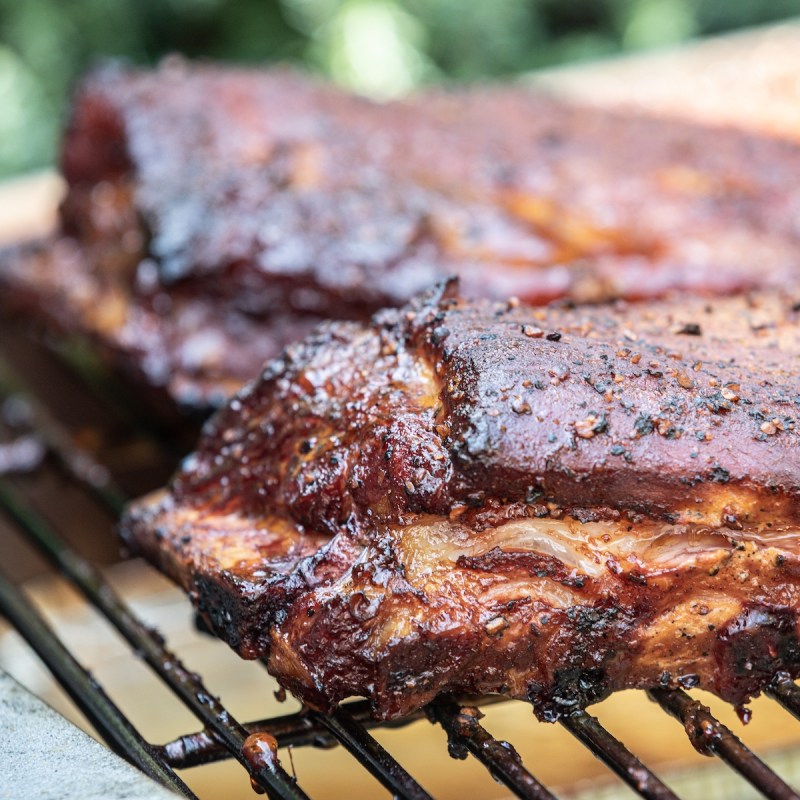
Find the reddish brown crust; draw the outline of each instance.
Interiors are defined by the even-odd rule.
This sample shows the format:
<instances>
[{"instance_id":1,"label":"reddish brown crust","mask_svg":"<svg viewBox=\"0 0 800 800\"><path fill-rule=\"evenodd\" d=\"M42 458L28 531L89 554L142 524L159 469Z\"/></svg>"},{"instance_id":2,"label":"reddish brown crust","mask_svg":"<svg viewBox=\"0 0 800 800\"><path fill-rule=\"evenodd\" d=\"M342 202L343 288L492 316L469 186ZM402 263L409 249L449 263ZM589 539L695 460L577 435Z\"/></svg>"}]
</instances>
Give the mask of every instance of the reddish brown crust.
<instances>
[{"instance_id":1,"label":"reddish brown crust","mask_svg":"<svg viewBox=\"0 0 800 800\"><path fill-rule=\"evenodd\" d=\"M209 422L199 445L165 494L133 506L121 525L124 540L182 583L216 631L246 657L263 657L281 681L305 701L325 708L352 694L368 695L378 716L401 715L443 691L498 691L533 698L541 715L550 718L622 687L697 683L734 703L744 702L778 670L799 673L796 527L800 521L800 437L795 426L800 391L792 368L800 348L800 325L792 297L778 293L720 301L592 309L534 309L458 301L445 289L401 310L382 312L370 326L332 322L289 351Z\"/></svg>"},{"instance_id":2,"label":"reddish brown crust","mask_svg":"<svg viewBox=\"0 0 800 800\"><path fill-rule=\"evenodd\" d=\"M451 452L462 476L454 482L461 497L474 492L520 500L531 490L559 503L582 507L598 505L712 524L754 524L766 519L777 525L796 522L800 511L797 420L800 413L796 368L800 334L794 294L711 301L684 300L671 304L538 313L530 321L530 312L490 314L482 307L454 310L424 339L442 365L439 372L450 429ZM524 328L532 323L559 336L557 341L530 339ZM768 330L753 330L759 319L768 321ZM696 325L700 336L679 332Z\"/></svg>"},{"instance_id":3,"label":"reddish brown crust","mask_svg":"<svg viewBox=\"0 0 800 800\"><path fill-rule=\"evenodd\" d=\"M100 275L92 266L100 248L87 249L67 237L31 243L0 254L0 310L41 317L57 335L78 336L88 340L110 368L139 385L138 399L157 400L157 409L168 419L175 418L176 403L184 410L198 410L204 417L212 407L219 406L249 379L260 364L278 355L286 345L307 335L321 321L317 316L282 312L260 320L222 303L211 303L191 291L135 295L126 281L112 271Z\"/></svg>"},{"instance_id":4,"label":"reddish brown crust","mask_svg":"<svg viewBox=\"0 0 800 800\"><path fill-rule=\"evenodd\" d=\"M800 206L800 146L736 132L576 107L519 89L481 88L451 93L433 92L403 102L375 105L286 70L252 71L170 61L153 72L110 67L90 75L78 90L61 160L70 187L62 209L63 232L80 242L79 259L41 258L37 268L0 270L7 291L41 295L42 311L52 317L50 295L71 309L69 326L94 335L98 326L69 288L76 281L92 288L92 306L107 305L110 289L121 312L110 316L98 334L149 376L170 371L169 391L191 405L224 395L255 372L263 357L279 351L284 322L271 320L290 311L302 324L318 316L365 319L380 306L400 304L438 280L458 273L465 296L501 298L514 294L530 302L660 297L676 288L717 295L765 285L781 286L798 276L796 209ZM230 359L208 350L200 367L186 367L179 351L192 332L149 336L148 326L171 328L167 306L208 304L202 325L230 350ZM233 356L242 329L261 329L277 340L270 354L255 346ZM76 246L62 239L55 250Z\"/></svg>"},{"instance_id":5,"label":"reddish brown crust","mask_svg":"<svg viewBox=\"0 0 800 800\"><path fill-rule=\"evenodd\" d=\"M234 401L210 422L196 456L195 469L182 475L175 487L178 499L207 497L253 513L285 508L299 523L319 530L335 528L355 509L367 510L383 520L400 521L405 513L447 513L457 504L548 502L564 507L624 510L672 521L735 526L792 525L800 521L800 477L797 419L800 409L795 363L800 347L800 329L793 295L767 294L748 298L564 310L444 301L415 310L381 313L371 327L330 324L268 366L258 386ZM687 325L701 325L699 337L679 332ZM247 471L234 470L235 458L247 458ZM753 331L752 326L766 317L771 327ZM216 483L222 473L229 478L226 489Z\"/></svg>"},{"instance_id":6,"label":"reddish brown crust","mask_svg":"<svg viewBox=\"0 0 800 800\"><path fill-rule=\"evenodd\" d=\"M797 188L791 178L800 164L800 147L731 131L571 106L518 89L484 88L467 92L433 93L400 103L377 106L287 71L257 72L171 62L156 72L110 69L90 75L79 94L63 148L62 169L75 190L103 181L134 180L136 206L151 236L149 246L165 285L187 277L204 282L208 291L269 308L285 304L334 316L402 302L440 278L459 272L466 295L503 297L512 292L535 302L569 294L580 299L657 296L677 287L720 293L784 280L795 273ZM94 215L90 200L77 190L68 198L64 217L78 228ZM280 228L278 241L268 232Z\"/></svg>"}]
</instances>

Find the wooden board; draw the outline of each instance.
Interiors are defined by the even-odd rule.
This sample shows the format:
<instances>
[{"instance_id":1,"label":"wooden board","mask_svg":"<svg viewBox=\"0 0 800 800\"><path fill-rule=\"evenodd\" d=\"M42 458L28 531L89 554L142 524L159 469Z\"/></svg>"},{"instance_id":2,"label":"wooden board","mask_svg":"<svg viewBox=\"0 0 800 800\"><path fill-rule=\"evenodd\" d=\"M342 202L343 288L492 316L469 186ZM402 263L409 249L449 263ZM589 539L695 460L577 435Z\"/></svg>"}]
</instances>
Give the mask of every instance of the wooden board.
<instances>
[{"instance_id":1,"label":"wooden board","mask_svg":"<svg viewBox=\"0 0 800 800\"><path fill-rule=\"evenodd\" d=\"M785 138L800 139L800 22L792 22L720 38L691 43L677 48L621 58L613 58L587 65L569 66L533 74L529 77L533 84L550 89L560 95L590 104L658 114L714 125L729 125Z\"/></svg>"},{"instance_id":2,"label":"wooden board","mask_svg":"<svg viewBox=\"0 0 800 800\"><path fill-rule=\"evenodd\" d=\"M57 207L63 192L63 180L52 171L44 171L33 175L0 183L0 246L10 244L44 235L50 231L55 225Z\"/></svg>"}]
</instances>

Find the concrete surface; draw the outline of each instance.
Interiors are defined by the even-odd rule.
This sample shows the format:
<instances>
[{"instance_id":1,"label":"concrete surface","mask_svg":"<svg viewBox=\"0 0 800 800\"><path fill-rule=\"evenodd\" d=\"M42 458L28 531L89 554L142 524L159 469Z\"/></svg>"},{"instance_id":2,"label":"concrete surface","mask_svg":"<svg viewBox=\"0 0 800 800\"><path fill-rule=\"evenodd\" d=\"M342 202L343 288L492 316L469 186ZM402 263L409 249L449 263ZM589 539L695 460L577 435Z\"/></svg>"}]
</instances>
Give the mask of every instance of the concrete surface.
<instances>
[{"instance_id":1,"label":"concrete surface","mask_svg":"<svg viewBox=\"0 0 800 800\"><path fill-rule=\"evenodd\" d=\"M5 800L153 800L175 800L176 795L158 785L84 733L22 687L4 672L0 672L0 799Z\"/></svg>"}]
</instances>

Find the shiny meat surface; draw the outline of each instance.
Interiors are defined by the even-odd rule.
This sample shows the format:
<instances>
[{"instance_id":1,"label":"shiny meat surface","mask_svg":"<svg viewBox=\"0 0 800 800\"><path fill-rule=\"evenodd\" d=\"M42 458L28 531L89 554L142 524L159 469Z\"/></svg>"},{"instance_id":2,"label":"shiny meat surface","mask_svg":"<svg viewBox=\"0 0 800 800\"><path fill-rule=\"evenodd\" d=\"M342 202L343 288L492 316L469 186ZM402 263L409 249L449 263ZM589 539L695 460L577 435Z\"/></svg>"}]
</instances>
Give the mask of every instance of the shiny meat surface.
<instances>
[{"instance_id":1,"label":"shiny meat surface","mask_svg":"<svg viewBox=\"0 0 800 800\"><path fill-rule=\"evenodd\" d=\"M450 92L432 91L402 102L374 104L285 69L247 70L169 60L152 72L112 66L91 74L79 89L63 144L62 167L70 188L62 208L62 236L48 259L41 247L31 270L23 263L0 270L6 290L40 298L45 311L56 306L72 327L98 337L183 403L203 405L254 375L263 358L279 352L290 315L304 331L319 317L365 320L379 307L397 305L441 279L457 274L466 297L504 298L512 294L534 304L565 297L580 301L661 297L675 289L715 295L768 285L780 287L797 277L800 145L729 130L574 106L519 88L483 87ZM202 315L210 346L187 345L186 324L172 321L187 305ZM242 330L262 331L271 344L253 348L253 358L229 355ZM101 325L85 307L92 306L112 304ZM76 255L65 261L59 256L78 242ZM70 287L77 282L85 288L80 299ZM197 356L189 367L182 348ZM161 343L130 347L128 341Z\"/></svg>"},{"instance_id":2,"label":"shiny meat surface","mask_svg":"<svg viewBox=\"0 0 800 800\"><path fill-rule=\"evenodd\" d=\"M779 292L722 299L574 308L530 308L513 303L469 302L456 298L451 283L398 310L380 312L370 324L328 323L272 363L207 424L200 442L168 488L131 505L120 528L129 550L147 557L183 586L209 625L245 658L263 658L279 680L304 701L324 709L352 695L368 696L378 717L393 717L419 707L443 691L496 692L532 699L538 714L549 719L625 687L699 685L738 705L756 693L779 671L800 675L800 646L797 639L800 502L800 389L796 367L800 344L800 296Z\"/></svg>"},{"instance_id":3,"label":"shiny meat surface","mask_svg":"<svg viewBox=\"0 0 800 800\"><path fill-rule=\"evenodd\" d=\"M259 319L221 302L210 302L202 295L190 291L169 293L131 290L113 269L106 273L92 265L114 263L95 247L92 252L99 260L88 257L86 248L67 236L53 241L35 242L0 254L0 308L44 317L50 327L60 332L87 337L112 368L159 392L165 389L169 403L178 402L181 406L207 413L209 407L219 406L256 373L263 362L279 355L284 346L305 336L321 319L316 315L281 311Z\"/></svg>"}]
</instances>

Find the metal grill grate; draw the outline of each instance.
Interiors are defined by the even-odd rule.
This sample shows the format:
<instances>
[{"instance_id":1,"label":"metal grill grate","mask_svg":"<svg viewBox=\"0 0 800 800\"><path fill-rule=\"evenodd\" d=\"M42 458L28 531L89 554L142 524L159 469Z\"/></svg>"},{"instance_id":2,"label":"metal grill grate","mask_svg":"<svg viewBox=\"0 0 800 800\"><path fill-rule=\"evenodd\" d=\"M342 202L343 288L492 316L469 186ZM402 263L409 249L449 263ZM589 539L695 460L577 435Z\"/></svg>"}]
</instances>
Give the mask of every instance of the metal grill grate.
<instances>
[{"instance_id":1,"label":"metal grill grate","mask_svg":"<svg viewBox=\"0 0 800 800\"><path fill-rule=\"evenodd\" d=\"M75 552L8 479L0 477L0 511L110 622L134 650L196 717L204 728L159 746L147 742L86 670L76 660L19 589L0 572L0 612L14 625L110 747L156 780L187 797L196 796L173 771L230 758L238 760L250 776L253 786L272 797L292 800L308 796L275 758L251 756L255 749L244 745L250 734L270 734L281 748L289 746L343 747L395 797L422 800L431 796L368 732L380 724L371 719L366 701L349 702L330 716L308 710L242 725L205 687L200 676L186 668L168 648L158 633L137 619L96 567ZM502 698L442 698L416 714L382 726L398 727L426 717L447 732L450 755L458 759L471 755L516 797L541 800L555 796L525 768L516 750L508 743L497 740L481 725L479 705L497 702ZM719 757L766 797L786 799L800 796L704 707L683 691L659 689L649 692L649 697L683 724L698 751ZM116 516L125 501L124 494L91 455L74 445L70 434L0 359L0 400L23 396L30 413L30 427L69 481L89 492L96 503ZM591 715L581 710L561 720L561 724L641 797L663 800L677 797L660 779ZM775 684L767 693L800 720L800 688L787 680Z\"/></svg>"}]
</instances>

